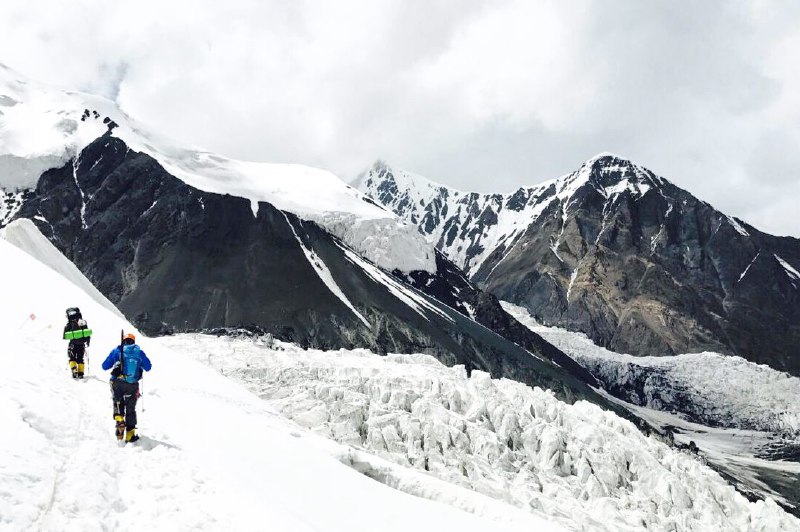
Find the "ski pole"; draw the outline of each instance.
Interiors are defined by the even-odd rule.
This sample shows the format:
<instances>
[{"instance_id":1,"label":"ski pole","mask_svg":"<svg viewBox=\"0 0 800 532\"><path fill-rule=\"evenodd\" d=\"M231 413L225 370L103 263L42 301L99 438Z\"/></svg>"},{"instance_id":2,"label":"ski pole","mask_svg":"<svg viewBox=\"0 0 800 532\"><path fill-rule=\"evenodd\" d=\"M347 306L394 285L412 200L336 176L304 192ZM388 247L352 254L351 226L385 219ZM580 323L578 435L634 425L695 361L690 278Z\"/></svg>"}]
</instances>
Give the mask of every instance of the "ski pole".
<instances>
[{"instance_id":1,"label":"ski pole","mask_svg":"<svg viewBox=\"0 0 800 532\"><path fill-rule=\"evenodd\" d=\"M139 392L141 401L142 409L141 411L143 415L145 413L144 400L143 385L143 381L139 380L139 388L140 386ZM142 419L139 419L138 426L138 433L141 434L142 432L142 422L143 416Z\"/></svg>"}]
</instances>

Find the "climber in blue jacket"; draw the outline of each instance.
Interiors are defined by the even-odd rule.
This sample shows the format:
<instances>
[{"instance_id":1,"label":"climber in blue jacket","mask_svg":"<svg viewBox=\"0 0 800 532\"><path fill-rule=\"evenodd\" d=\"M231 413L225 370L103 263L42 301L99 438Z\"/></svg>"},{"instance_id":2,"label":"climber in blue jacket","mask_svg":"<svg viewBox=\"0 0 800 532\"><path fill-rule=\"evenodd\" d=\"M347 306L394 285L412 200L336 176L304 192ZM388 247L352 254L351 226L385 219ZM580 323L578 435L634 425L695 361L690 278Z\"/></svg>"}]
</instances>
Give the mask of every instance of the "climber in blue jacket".
<instances>
[{"instance_id":1,"label":"climber in blue jacket","mask_svg":"<svg viewBox=\"0 0 800 532\"><path fill-rule=\"evenodd\" d=\"M135 409L137 400L139 396L139 381L142 377L143 371L150 371L152 367L151 361L135 342L135 335L129 333L123 337L122 344L112 350L102 364L102 370L112 369L111 378L111 383L114 405L113 413L116 424L116 435L118 440L124 440L128 442L135 442L140 438L136 433L137 418Z\"/></svg>"}]
</instances>

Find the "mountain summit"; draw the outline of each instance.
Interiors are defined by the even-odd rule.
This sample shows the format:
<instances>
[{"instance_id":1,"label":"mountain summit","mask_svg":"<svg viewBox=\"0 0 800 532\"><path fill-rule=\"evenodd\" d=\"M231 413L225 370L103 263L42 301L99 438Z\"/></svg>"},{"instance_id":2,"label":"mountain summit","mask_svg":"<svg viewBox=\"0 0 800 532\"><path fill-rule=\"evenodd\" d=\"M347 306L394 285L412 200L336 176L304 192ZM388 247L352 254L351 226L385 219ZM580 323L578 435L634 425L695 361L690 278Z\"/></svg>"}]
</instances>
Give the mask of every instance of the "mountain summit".
<instances>
[{"instance_id":1,"label":"mountain summit","mask_svg":"<svg viewBox=\"0 0 800 532\"><path fill-rule=\"evenodd\" d=\"M591 158L568 175L508 194L483 194L458 191L382 163L369 170L357 183L362 191L419 228L420 232L482 287L503 299L525 307L541 322L584 332L598 343L614 351L642 355L662 355L709 350L740 356L800 375L800 359L796 352L800 337L800 240L769 235L717 210L644 167L616 155L604 153Z\"/></svg>"}]
</instances>

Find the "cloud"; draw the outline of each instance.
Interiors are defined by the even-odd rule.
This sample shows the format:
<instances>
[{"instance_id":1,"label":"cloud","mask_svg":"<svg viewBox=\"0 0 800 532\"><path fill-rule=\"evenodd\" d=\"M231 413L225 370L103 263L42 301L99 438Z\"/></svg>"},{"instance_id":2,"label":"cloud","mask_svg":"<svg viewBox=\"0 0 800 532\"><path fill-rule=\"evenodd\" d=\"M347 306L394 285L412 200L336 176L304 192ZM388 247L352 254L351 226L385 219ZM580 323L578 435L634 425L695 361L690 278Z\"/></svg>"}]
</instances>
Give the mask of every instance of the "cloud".
<instances>
[{"instance_id":1,"label":"cloud","mask_svg":"<svg viewBox=\"0 0 800 532\"><path fill-rule=\"evenodd\" d=\"M800 3L783 1L681 3L625 0L602 2L541 0L398 2L232 0L226 1L40 2L35 9L20 0L4 0L0 9L0 62L41 80L111 96L131 115L170 136L242 159L303 163L328 168L349 180L377 157L462 189L505 191L567 173L596 152L610 150L638 161L727 212L770 232L800 236L797 218L800 166Z\"/></svg>"}]
</instances>

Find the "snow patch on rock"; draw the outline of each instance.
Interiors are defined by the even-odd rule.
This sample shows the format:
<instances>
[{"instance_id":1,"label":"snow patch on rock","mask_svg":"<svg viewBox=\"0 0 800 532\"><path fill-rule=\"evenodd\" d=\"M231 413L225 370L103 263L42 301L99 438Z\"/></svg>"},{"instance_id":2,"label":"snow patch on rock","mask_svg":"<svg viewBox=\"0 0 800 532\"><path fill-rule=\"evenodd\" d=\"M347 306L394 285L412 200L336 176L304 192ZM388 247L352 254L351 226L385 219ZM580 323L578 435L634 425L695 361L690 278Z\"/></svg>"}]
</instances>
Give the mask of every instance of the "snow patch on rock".
<instances>
[{"instance_id":1,"label":"snow patch on rock","mask_svg":"<svg viewBox=\"0 0 800 532\"><path fill-rule=\"evenodd\" d=\"M730 216L726 216L729 223L734 229L738 233L742 236L746 237L750 237L749 233L746 230L737 220Z\"/></svg>"},{"instance_id":2,"label":"snow patch on rock","mask_svg":"<svg viewBox=\"0 0 800 532\"><path fill-rule=\"evenodd\" d=\"M794 280L800 280L800 272L789 264L789 263L776 254L774 256L784 269L789 277Z\"/></svg>"},{"instance_id":3,"label":"snow patch on rock","mask_svg":"<svg viewBox=\"0 0 800 532\"><path fill-rule=\"evenodd\" d=\"M15 192L11 191L5 191L0 188L0 227L4 227L16 214L22 207L24 199L25 191L19 191Z\"/></svg>"}]
</instances>

